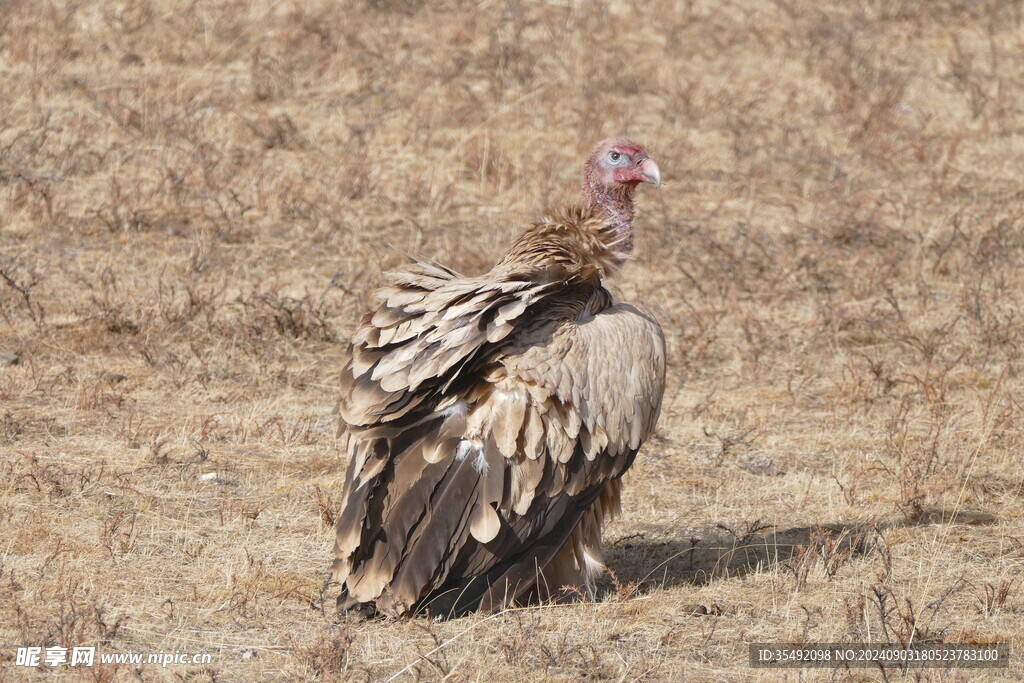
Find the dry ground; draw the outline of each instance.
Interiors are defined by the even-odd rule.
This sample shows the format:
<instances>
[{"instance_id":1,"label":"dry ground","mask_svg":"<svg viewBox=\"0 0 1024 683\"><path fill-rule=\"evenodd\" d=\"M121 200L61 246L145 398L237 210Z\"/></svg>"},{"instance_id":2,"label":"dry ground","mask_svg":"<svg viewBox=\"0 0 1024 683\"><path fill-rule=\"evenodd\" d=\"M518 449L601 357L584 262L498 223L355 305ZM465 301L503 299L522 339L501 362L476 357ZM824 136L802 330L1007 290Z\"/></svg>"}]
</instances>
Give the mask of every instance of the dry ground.
<instances>
[{"instance_id":1,"label":"dry ground","mask_svg":"<svg viewBox=\"0 0 1024 683\"><path fill-rule=\"evenodd\" d=\"M31 673L13 666L16 645L98 645L101 651L211 652L210 666L93 666L86 679L381 680L395 674L420 680L754 680L763 674L746 666L746 642L788 640L1010 642L1016 654L1010 672L917 672L925 680L1021 679L1024 642L1024 404L1022 287L1024 283L1024 40L1020 2L973 1L573 2L362 0L358 2L13 0L0 4L0 680L17 680ZM669 339L670 371L661 425L630 474L622 518L608 529L611 568L599 602L439 622L346 622L319 602L344 466L330 415L344 342L385 268L401 260L391 245L479 273L499 256L520 225L574 194L581 160L594 139L624 132L647 145L666 176L661 191L641 191L638 256L613 286L621 295L655 307ZM891 669L776 673L794 679L902 679ZM40 667L39 677L84 672Z\"/></svg>"}]
</instances>

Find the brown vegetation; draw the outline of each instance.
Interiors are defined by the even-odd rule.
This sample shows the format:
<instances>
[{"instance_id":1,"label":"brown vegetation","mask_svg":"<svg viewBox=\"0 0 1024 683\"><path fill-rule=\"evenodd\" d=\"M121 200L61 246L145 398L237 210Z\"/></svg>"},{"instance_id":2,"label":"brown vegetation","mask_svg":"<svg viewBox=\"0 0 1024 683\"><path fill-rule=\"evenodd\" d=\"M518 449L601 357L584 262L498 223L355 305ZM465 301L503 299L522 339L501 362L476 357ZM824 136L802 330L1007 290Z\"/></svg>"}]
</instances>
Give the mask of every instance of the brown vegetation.
<instances>
[{"instance_id":1,"label":"brown vegetation","mask_svg":"<svg viewBox=\"0 0 1024 683\"><path fill-rule=\"evenodd\" d=\"M1009 641L1015 653L1023 647L1024 506L1022 344L1024 66L1020 7L996 0L919 2L452 2L63 2L15 0L0 7L0 591L0 677L11 677L15 645L98 645L102 651L210 652L214 665L168 667L166 676L238 680L274 678L469 680L750 680L745 643L771 640ZM663 188L640 197L637 256L612 287L655 308L670 340L668 389L657 434L640 455L624 490L624 516L607 531L611 571L598 601L435 623L341 621L321 598L344 467L330 416L345 342L385 268L403 258L389 244L473 273L493 263L522 224L574 194L579 162L594 139L622 132L644 143L663 169ZM160 676L155 667L97 666L88 672L97 680ZM1022 677L1018 654L1011 669L967 678ZM842 678L845 674L814 669L807 678Z\"/></svg>"}]
</instances>

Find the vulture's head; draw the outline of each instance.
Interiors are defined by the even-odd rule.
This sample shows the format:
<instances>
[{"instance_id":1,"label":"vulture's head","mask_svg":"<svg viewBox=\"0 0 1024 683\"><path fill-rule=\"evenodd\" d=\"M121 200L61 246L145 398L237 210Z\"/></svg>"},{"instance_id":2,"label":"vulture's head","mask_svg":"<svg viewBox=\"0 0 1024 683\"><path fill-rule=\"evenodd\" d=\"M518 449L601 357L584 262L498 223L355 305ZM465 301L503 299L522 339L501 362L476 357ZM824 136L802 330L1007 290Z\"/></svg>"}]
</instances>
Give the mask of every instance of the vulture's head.
<instances>
[{"instance_id":1,"label":"vulture's head","mask_svg":"<svg viewBox=\"0 0 1024 683\"><path fill-rule=\"evenodd\" d=\"M605 204L605 197L631 197L633 191L640 183L653 183L656 187L660 185L660 171L658 166L649 156L642 146L626 138L614 137L603 140L597 144L585 165L584 192L593 203Z\"/></svg>"}]
</instances>

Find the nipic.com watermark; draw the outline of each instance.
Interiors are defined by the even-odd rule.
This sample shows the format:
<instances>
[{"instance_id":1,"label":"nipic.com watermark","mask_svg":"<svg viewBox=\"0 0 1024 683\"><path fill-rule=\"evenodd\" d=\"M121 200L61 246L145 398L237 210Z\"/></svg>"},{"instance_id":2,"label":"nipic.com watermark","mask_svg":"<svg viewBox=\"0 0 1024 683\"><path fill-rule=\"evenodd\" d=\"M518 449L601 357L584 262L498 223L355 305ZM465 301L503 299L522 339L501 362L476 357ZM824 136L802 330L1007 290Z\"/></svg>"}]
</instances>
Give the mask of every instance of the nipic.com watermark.
<instances>
[{"instance_id":1,"label":"nipic.com watermark","mask_svg":"<svg viewBox=\"0 0 1024 683\"><path fill-rule=\"evenodd\" d=\"M32 667L46 666L53 667L64 665L75 667L81 666L90 667L97 663L102 664L155 664L165 667L172 665L187 665L210 664L212 660L212 654L190 654L179 651L169 652L135 653L112 653L102 652L98 653L95 646L87 647L18 647L16 652L15 666Z\"/></svg>"}]
</instances>

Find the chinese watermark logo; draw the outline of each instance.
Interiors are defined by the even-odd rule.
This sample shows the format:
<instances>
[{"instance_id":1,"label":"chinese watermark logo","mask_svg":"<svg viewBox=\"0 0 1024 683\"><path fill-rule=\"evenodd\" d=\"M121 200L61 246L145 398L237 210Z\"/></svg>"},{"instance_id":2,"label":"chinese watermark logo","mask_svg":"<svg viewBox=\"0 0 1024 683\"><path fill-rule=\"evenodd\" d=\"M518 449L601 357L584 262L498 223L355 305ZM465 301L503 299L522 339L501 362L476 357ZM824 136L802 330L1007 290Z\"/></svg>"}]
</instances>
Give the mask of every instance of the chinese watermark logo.
<instances>
[{"instance_id":1,"label":"chinese watermark logo","mask_svg":"<svg viewBox=\"0 0 1024 683\"><path fill-rule=\"evenodd\" d=\"M60 647L18 647L15 662L15 666L38 667L41 661L51 667L61 664L68 663L72 666L82 665L87 666L92 666L95 660L96 647L75 647L70 649L70 660L68 648Z\"/></svg>"}]
</instances>

